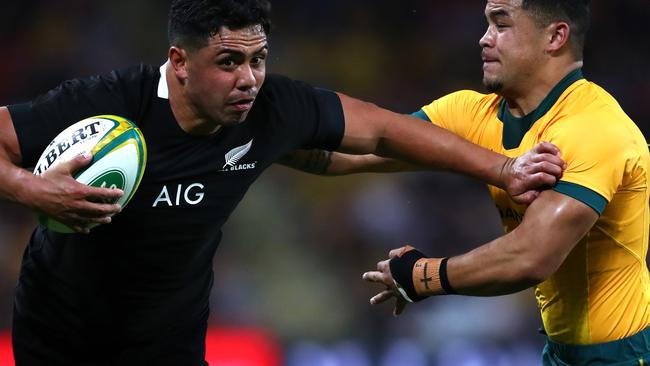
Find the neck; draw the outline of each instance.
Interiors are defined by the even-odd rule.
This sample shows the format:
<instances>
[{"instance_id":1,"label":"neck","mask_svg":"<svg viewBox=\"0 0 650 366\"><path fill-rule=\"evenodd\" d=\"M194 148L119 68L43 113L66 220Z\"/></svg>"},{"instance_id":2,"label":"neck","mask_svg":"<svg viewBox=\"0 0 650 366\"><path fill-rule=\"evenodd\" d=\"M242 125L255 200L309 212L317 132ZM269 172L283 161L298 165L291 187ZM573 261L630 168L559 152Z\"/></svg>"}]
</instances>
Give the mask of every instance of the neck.
<instances>
[{"instance_id":1,"label":"neck","mask_svg":"<svg viewBox=\"0 0 650 366\"><path fill-rule=\"evenodd\" d=\"M583 66L583 61L574 61L563 66L559 66L551 63L545 68L540 70L536 75L528 79L525 85L521 88L503 94L510 112L514 117L522 117L527 115L536 109L558 83L571 72Z\"/></svg>"},{"instance_id":2,"label":"neck","mask_svg":"<svg viewBox=\"0 0 650 366\"><path fill-rule=\"evenodd\" d=\"M221 126L201 117L199 111L193 108L187 95L185 94L182 83L176 76L171 65L167 64L165 73L167 81L169 102L174 116L180 128L187 133L191 135L203 136L212 134L218 131Z\"/></svg>"}]
</instances>

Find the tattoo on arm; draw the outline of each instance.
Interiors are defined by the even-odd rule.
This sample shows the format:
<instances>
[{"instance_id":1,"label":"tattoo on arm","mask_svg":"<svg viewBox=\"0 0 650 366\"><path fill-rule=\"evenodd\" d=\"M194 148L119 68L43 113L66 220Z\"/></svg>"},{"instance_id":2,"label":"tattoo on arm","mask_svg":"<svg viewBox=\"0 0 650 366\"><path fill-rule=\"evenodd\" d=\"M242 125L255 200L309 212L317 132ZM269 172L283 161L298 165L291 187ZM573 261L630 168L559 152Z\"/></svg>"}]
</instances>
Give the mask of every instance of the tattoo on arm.
<instances>
[{"instance_id":1,"label":"tattoo on arm","mask_svg":"<svg viewBox=\"0 0 650 366\"><path fill-rule=\"evenodd\" d=\"M423 270L423 275L421 280L420 278L420 282L423 282L427 290L429 289L429 282L432 282L432 277L427 277L427 271L428 263L425 262Z\"/></svg>"},{"instance_id":2,"label":"tattoo on arm","mask_svg":"<svg viewBox=\"0 0 650 366\"><path fill-rule=\"evenodd\" d=\"M315 150L299 150L285 156L278 162L291 167L309 173L322 175L327 174L330 165L332 161L331 158L332 152L324 150L313 149Z\"/></svg>"},{"instance_id":3,"label":"tattoo on arm","mask_svg":"<svg viewBox=\"0 0 650 366\"><path fill-rule=\"evenodd\" d=\"M327 173L329 167L332 161L331 158L332 153L330 151L322 150L311 150L302 168L305 171L317 174L323 174Z\"/></svg>"}]
</instances>

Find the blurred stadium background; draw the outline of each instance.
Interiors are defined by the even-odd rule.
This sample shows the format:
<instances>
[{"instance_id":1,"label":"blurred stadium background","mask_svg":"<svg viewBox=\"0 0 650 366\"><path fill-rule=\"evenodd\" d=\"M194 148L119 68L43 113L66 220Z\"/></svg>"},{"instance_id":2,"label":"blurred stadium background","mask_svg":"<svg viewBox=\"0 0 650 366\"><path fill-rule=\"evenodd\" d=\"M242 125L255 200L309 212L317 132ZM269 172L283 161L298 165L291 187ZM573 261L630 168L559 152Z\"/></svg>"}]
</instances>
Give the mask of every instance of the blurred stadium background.
<instances>
[{"instance_id":1,"label":"blurred stadium background","mask_svg":"<svg viewBox=\"0 0 650 366\"><path fill-rule=\"evenodd\" d=\"M224 229L224 239L214 261L215 273L208 355L211 365L290 366L339 366L538 365L543 339L535 332L540 323L532 292L494 298L439 297L411 307L399 318L391 317L391 305L369 307L368 300L378 289L360 281L361 273L386 256L388 249L410 243L433 255L455 255L501 234L497 214L482 184L464 177L434 172L328 178L314 177L277 167L267 171L251 190ZM364 0L294 1L273 1L274 30L271 36L270 72L281 73L365 99L399 112L410 113L439 96L458 89L480 89L481 67L478 40L484 31L483 1ZM90 75L141 62L161 65L166 59L166 19L168 2L149 0L100 2L80 0L4 0L0 6L0 43L3 48L3 65L0 69L0 105L28 100L70 78ZM587 42L585 76L610 90L648 137L650 118L649 29L650 3L646 0L604 1L593 1L593 27ZM9 354L12 298L23 249L35 223L31 211L0 201L0 364L5 365Z\"/></svg>"}]
</instances>

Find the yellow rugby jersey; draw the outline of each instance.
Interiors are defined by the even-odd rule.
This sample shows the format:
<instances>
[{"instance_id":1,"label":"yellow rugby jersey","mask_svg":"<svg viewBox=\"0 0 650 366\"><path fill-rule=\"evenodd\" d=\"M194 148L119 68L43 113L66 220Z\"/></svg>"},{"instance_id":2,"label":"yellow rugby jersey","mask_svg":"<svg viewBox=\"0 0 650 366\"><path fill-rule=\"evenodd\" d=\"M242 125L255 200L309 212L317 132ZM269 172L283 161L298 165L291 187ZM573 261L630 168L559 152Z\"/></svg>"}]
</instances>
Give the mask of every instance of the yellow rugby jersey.
<instances>
[{"instance_id":1,"label":"yellow rugby jersey","mask_svg":"<svg viewBox=\"0 0 650 366\"><path fill-rule=\"evenodd\" d=\"M650 280L645 260L648 247L649 213L648 167L649 155L647 143L639 129L624 112L613 97L597 85L584 79L580 70L576 70L563 79L549 94L536 110L523 118L515 118L509 111L503 98L495 94L486 95L471 91L460 91L434 101L415 114L482 146L511 157L521 155L543 140L559 147L568 166L555 190L581 201L596 210L600 215L595 225L575 247L556 273L534 289L546 332L553 341L568 344L591 344L621 339L645 329L650 323ZM512 231L521 221L527 206L516 205L503 190L489 185L490 193L499 211L505 231Z\"/></svg>"}]
</instances>

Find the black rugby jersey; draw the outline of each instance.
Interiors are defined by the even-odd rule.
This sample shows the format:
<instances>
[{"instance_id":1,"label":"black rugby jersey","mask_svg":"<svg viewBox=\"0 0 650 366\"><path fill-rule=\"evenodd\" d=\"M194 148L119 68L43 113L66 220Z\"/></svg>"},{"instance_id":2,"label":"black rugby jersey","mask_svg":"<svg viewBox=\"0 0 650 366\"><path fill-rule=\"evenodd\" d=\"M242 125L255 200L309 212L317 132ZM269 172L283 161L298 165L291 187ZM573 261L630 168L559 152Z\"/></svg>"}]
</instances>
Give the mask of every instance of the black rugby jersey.
<instances>
[{"instance_id":1,"label":"black rugby jersey","mask_svg":"<svg viewBox=\"0 0 650 366\"><path fill-rule=\"evenodd\" d=\"M29 103L9 106L18 138L25 167L33 166L51 139L72 123L94 115L111 114L123 116L135 122L142 131L148 147L147 166L139 188L126 208L113 218L113 223L92 229L89 235L55 233L40 226L36 229L25 252L16 297L16 316L43 324L62 337L96 337L102 333L109 341L154 344L176 329L203 322L207 319L209 293L213 280L212 259L221 237L221 228L254 180L277 159L292 150L302 148L337 149L343 136L344 124L341 104L336 94L276 75L268 75L246 120L239 124L222 128L211 136L190 136L177 125L166 96L166 80L157 67L141 65L102 76L69 81ZM238 159L227 159L231 151L248 151Z\"/></svg>"}]
</instances>

